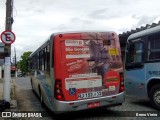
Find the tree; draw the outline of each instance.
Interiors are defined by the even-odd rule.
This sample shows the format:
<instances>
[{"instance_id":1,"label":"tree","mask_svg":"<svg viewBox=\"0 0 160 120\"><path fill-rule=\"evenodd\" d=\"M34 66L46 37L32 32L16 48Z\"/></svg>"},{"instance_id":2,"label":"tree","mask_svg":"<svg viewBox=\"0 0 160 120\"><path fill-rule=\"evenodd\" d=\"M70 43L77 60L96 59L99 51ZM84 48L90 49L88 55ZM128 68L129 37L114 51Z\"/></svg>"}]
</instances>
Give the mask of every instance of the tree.
<instances>
[{"instance_id":1,"label":"tree","mask_svg":"<svg viewBox=\"0 0 160 120\"><path fill-rule=\"evenodd\" d=\"M23 72L21 73L25 73L29 72L28 67L28 61L29 55L33 52L29 51L28 52L24 52L22 56L21 57L22 60L20 60L19 64L20 70Z\"/></svg>"}]
</instances>

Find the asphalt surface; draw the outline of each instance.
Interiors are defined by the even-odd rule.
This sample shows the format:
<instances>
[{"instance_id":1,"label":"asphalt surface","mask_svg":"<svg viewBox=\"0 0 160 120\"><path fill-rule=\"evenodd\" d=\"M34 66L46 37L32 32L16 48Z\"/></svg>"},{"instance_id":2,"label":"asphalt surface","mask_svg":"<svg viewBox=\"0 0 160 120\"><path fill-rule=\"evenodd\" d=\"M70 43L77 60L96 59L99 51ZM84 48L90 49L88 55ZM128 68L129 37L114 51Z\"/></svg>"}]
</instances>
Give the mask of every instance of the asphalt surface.
<instances>
[{"instance_id":1,"label":"asphalt surface","mask_svg":"<svg viewBox=\"0 0 160 120\"><path fill-rule=\"evenodd\" d=\"M16 95L18 107L18 111L21 112L37 112L42 114L42 117L36 118L20 118L18 119L25 120L71 120L117 120L160 120L160 117L156 117L155 115L157 114L160 116L159 111L155 110L151 105L149 101L135 98L133 98L126 96L125 103L124 101L123 105L114 107L97 109L88 110L75 112L71 113L67 113L58 115L56 115L44 106L44 107L41 106L40 101L37 95L32 91L29 77L21 77L23 78L18 78L16 81ZM154 117L151 117L151 115L153 116L154 114ZM144 117L142 116L147 115Z\"/></svg>"}]
</instances>

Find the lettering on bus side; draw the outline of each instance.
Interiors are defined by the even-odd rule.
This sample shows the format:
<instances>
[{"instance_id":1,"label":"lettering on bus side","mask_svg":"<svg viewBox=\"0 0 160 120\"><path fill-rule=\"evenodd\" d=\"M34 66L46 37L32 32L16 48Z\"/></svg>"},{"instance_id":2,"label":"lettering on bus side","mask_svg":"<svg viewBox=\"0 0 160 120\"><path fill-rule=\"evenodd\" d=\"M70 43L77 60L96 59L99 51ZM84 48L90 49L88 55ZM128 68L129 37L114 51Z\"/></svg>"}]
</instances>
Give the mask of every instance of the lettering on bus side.
<instances>
[{"instance_id":1,"label":"lettering on bus side","mask_svg":"<svg viewBox=\"0 0 160 120\"><path fill-rule=\"evenodd\" d=\"M149 71L147 72L151 75L160 75L160 71Z\"/></svg>"}]
</instances>

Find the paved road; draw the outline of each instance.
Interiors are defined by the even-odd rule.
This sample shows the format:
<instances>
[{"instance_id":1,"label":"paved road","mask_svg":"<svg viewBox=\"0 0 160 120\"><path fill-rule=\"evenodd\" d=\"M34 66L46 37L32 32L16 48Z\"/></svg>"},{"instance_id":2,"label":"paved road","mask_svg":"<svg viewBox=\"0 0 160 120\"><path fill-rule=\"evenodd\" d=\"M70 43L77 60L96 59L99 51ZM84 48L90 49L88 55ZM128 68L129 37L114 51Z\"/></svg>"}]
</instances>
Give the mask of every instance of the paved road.
<instances>
[{"instance_id":1,"label":"paved road","mask_svg":"<svg viewBox=\"0 0 160 120\"><path fill-rule=\"evenodd\" d=\"M51 120L55 119L62 120L68 120L66 119L73 120L115 120L151 120L149 119L156 120L160 120L160 117L136 117L136 113L138 113L140 115L147 115L150 113L155 113L155 115L158 111L152 108L152 107L148 101L130 98L131 97L126 97L126 99L122 106L119 106L115 107L92 110L82 111L71 113L63 114L59 116L58 117L45 107L42 107L38 98L32 91L30 82L29 77L24 78L22 77L23 78L18 78L16 81L17 94L18 109L21 111L29 111L42 112L42 114L44 114L48 117L38 118L38 120ZM27 118L24 120L37 120L34 118ZM144 112L146 114L141 114ZM130 115L132 116L134 117L130 117Z\"/></svg>"}]
</instances>

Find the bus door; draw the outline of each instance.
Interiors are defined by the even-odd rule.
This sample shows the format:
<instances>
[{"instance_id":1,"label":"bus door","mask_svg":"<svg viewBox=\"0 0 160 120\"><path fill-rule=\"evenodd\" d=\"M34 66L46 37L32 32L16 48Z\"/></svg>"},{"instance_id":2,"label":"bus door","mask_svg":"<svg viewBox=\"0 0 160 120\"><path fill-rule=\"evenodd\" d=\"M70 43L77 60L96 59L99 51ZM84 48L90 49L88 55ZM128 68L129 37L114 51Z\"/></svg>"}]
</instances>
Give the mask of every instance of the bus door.
<instances>
[{"instance_id":1,"label":"bus door","mask_svg":"<svg viewBox=\"0 0 160 120\"><path fill-rule=\"evenodd\" d=\"M125 89L127 94L135 96L142 96L144 95L145 87L145 82L146 78L145 77L146 75L145 71L145 67L143 63L144 53L144 42L143 42L139 39L137 39L132 41L127 44L126 58L125 69Z\"/></svg>"}]
</instances>

